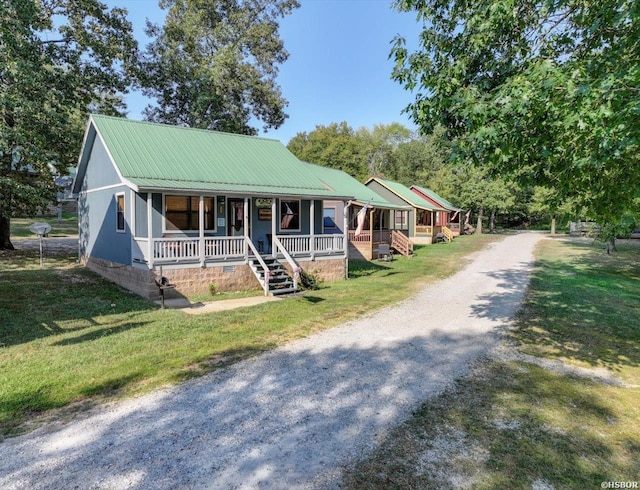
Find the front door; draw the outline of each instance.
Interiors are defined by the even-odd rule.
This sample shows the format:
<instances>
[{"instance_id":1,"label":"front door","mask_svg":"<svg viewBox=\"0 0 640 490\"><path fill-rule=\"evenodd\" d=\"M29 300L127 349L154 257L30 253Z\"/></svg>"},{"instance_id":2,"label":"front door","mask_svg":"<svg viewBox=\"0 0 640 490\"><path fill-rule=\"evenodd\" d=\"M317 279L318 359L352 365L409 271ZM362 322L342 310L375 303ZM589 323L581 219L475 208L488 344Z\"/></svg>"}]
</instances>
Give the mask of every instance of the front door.
<instances>
[{"instance_id":1,"label":"front door","mask_svg":"<svg viewBox=\"0 0 640 490\"><path fill-rule=\"evenodd\" d=\"M228 209L227 224L228 222L227 231L227 236L245 236L244 209L244 199L229 199L227 209Z\"/></svg>"}]
</instances>

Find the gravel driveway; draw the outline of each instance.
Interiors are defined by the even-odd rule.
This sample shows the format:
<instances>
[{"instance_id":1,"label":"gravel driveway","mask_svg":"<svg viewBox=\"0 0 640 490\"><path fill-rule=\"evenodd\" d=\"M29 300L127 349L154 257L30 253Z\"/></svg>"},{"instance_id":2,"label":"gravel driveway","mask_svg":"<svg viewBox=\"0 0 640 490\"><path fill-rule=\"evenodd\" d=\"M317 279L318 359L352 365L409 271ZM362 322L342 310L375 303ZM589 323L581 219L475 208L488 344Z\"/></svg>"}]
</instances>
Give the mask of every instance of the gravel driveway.
<instances>
[{"instance_id":1,"label":"gravel driveway","mask_svg":"<svg viewBox=\"0 0 640 490\"><path fill-rule=\"evenodd\" d=\"M0 444L0 488L38 489L105 488L165 489L192 488L337 488L341 467L371 451L388 430L405 420L422 401L437 394L465 372L470 363L496 345L500 332L518 307L529 278L533 247L544 235L525 233L508 237L476 255L473 262L459 274L425 288L417 296L369 316L295 342L182 385L120 403L99 407L62 426L53 424Z\"/></svg>"}]
</instances>

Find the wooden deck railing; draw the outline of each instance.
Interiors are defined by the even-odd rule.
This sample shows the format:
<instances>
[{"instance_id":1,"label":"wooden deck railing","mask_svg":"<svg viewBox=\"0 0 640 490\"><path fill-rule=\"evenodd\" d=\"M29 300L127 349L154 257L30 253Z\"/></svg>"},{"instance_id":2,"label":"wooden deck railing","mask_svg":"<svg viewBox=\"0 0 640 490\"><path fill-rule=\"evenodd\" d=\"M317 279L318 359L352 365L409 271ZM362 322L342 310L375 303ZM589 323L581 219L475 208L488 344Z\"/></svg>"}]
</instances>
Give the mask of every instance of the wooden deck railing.
<instances>
[{"instance_id":1,"label":"wooden deck railing","mask_svg":"<svg viewBox=\"0 0 640 490\"><path fill-rule=\"evenodd\" d=\"M433 227L429 225L416 225L416 233L419 234L433 235Z\"/></svg>"},{"instance_id":2,"label":"wooden deck railing","mask_svg":"<svg viewBox=\"0 0 640 490\"><path fill-rule=\"evenodd\" d=\"M362 231L357 237L355 234L355 230L349 230L348 234L350 243L351 242L371 242L371 232L367 230L368 231Z\"/></svg>"}]
</instances>

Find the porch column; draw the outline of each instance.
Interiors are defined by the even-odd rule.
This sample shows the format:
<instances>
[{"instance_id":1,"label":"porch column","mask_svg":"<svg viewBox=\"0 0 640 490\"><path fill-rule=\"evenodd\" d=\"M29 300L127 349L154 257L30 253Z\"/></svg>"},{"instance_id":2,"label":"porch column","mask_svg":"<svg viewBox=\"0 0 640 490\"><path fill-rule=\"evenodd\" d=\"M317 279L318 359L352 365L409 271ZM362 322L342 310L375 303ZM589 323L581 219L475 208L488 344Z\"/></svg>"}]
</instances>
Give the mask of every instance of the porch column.
<instances>
[{"instance_id":1,"label":"porch column","mask_svg":"<svg viewBox=\"0 0 640 490\"><path fill-rule=\"evenodd\" d=\"M153 270L154 262L153 232L152 220L153 212L152 203L152 193L147 191L147 235L148 241L147 260L149 268Z\"/></svg>"},{"instance_id":2,"label":"porch column","mask_svg":"<svg viewBox=\"0 0 640 490\"><path fill-rule=\"evenodd\" d=\"M348 273L349 267L349 259L348 261L349 253L349 221L348 217L349 211L349 207L351 206L351 202L344 202L343 219L343 232L344 238L343 240L345 252L345 279L348 279L349 275Z\"/></svg>"},{"instance_id":3,"label":"porch column","mask_svg":"<svg viewBox=\"0 0 640 490\"><path fill-rule=\"evenodd\" d=\"M277 211L277 204L275 196L272 200L272 218L271 222L272 228L272 239L269 245L271 250L272 256L276 257L276 253L274 245L274 241L276 236L277 230L277 222L278 218Z\"/></svg>"},{"instance_id":4,"label":"porch column","mask_svg":"<svg viewBox=\"0 0 640 490\"><path fill-rule=\"evenodd\" d=\"M243 220L244 225L245 253L245 259L248 261L249 248L248 244L249 236L249 198L245 197L244 199Z\"/></svg>"},{"instance_id":5,"label":"porch column","mask_svg":"<svg viewBox=\"0 0 640 490\"><path fill-rule=\"evenodd\" d=\"M316 200L312 199L310 205L310 236L311 234L310 241L310 252L312 260L315 258L315 201Z\"/></svg>"},{"instance_id":6,"label":"porch column","mask_svg":"<svg viewBox=\"0 0 640 490\"><path fill-rule=\"evenodd\" d=\"M369 213L370 231L370 250L372 260L373 258L373 253L374 245L373 247L374 239L374 231L373 227L374 213L374 209L373 207Z\"/></svg>"},{"instance_id":7,"label":"porch column","mask_svg":"<svg viewBox=\"0 0 640 490\"><path fill-rule=\"evenodd\" d=\"M204 267L205 265L205 251L204 228L204 196L200 194L199 199L199 253L201 266Z\"/></svg>"}]
</instances>

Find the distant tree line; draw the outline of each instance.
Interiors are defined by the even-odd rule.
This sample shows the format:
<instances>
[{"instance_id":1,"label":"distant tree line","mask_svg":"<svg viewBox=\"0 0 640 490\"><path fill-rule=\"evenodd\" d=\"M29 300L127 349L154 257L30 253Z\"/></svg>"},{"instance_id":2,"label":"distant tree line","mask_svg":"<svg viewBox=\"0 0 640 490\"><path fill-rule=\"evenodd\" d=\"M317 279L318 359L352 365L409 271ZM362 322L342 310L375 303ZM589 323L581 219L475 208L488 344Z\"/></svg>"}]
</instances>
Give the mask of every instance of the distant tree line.
<instances>
[{"instance_id":1,"label":"distant tree line","mask_svg":"<svg viewBox=\"0 0 640 490\"><path fill-rule=\"evenodd\" d=\"M543 186L521 186L508 176L504 178L489 175L487 170L468 161L456 159L454 153L455 146L447 139L445 129L438 125L430 134L422 135L398 123L376 125L370 129L365 127L354 129L345 122L317 126L313 131L297 133L288 143L287 148L301 160L342 170L364 183L369 177L382 177L410 186L415 184L429 188L471 214L474 226L482 230L482 224L485 220L491 231L499 226L522 227L541 225L549 225L554 215L564 224L578 212L568 202L558 203L555 194Z\"/></svg>"}]
</instances>

